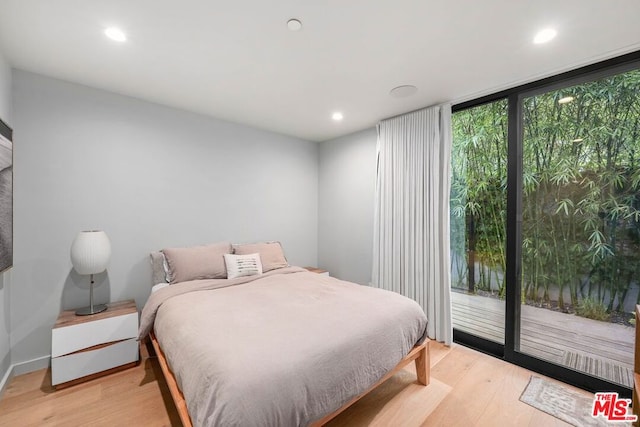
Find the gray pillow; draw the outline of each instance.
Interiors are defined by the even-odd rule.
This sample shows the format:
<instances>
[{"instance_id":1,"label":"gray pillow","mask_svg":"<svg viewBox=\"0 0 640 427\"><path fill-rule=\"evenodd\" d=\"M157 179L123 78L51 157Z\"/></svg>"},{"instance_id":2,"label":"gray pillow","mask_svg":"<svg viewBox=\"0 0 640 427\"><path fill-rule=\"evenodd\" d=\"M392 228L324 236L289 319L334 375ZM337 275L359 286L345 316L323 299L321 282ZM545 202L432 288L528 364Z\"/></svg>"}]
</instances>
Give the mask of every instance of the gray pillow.
<instances>
[{"instance_id":1,"label":"gray pillow","mask_svg":"<svg viewBox=\"0 0 640 427\"><path fill-rule=\"evenodd\" d=\"M159 283L169 283L168 266L165 257L163 253L158 251L150 252L151 263L152 267L152 285L155 285Z\"/></svg>"}]
</instances>

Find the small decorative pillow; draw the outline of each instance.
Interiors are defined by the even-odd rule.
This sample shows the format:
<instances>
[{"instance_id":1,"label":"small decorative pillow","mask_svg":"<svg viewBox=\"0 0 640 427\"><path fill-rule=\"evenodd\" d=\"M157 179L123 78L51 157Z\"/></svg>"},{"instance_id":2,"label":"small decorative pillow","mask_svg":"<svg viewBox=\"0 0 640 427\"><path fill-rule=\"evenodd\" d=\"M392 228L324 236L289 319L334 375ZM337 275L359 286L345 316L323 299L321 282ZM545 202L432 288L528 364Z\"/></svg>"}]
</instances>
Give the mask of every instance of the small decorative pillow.
<instances>
[{"instance_id":1,"label":"small decorative pillow","mask_svg":"<svg viewBox=\"0 0 640 427\"><path fill-rule=\"evenodd\" d=\"M289 266L280 242L270 242L250 244L237 244L233 245L235 254L241 255L246 254L256 253L260 254L260 258L263 266L263 272L267 272L271 270Z\"/></svg>"},{"instance_id":2,"label":"small decorative pillow","mask_svg":"<svg viewBox=\"0 0 640 427\"><path fill-rule=\"evenodd\" d=\"M227 272L227 278L232 279L237 277L257 275L263 273L261 260L260 258L260 254L254 253L255 254L238 255L224 254L224 258Z\"/></svg>"}]
</instances>

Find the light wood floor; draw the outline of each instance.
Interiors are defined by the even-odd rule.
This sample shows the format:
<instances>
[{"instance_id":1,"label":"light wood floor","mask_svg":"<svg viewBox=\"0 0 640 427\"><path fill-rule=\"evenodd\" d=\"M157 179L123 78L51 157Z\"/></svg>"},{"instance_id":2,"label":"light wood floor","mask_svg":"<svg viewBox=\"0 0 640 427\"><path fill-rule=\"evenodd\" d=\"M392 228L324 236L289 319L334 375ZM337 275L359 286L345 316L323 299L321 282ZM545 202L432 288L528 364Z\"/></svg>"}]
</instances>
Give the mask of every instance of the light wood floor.
<instances>
[{"instance_id":1,"label":"light wood floor","mask_svg":"<svg viewBox=\"0 0 640 427\"><path fill-rule=\"evenodd\" d=\"M569 425L518 400L532 373L524 369L458 345L448 347L431 341L431 383L426 388L417 384L413 363L331 422L330 426L493 426L499 425L520 426L567 426ZM156 359L149 358L146 348L142 348L142 363L137 367L55 392L50 386L50 370L41 370L13 378L0 402L0 426L104 426L125 425L148 426L180 426L180 422L167 389Z\"/></svg>"}]
</instances>

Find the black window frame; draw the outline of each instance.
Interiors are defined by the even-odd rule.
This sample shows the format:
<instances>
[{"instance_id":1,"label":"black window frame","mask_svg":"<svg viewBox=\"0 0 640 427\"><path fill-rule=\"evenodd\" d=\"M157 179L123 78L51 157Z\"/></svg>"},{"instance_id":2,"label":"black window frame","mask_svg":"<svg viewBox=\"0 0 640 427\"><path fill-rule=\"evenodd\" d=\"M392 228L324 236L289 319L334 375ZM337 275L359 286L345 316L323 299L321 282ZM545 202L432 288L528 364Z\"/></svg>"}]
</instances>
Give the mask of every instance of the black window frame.
<instances>
[{"instance_id":1,"label":"black window frame","mask_svg":"<svg viewBox=\"0 0 640 427\"><path fill-rule=\"evenodd\" d=\"M631 398L631 389L615 383L580 372L540 359L518 351L520 331L520 309L522 245L521 225L522 221L522 170L523 124L522 103L525 98L539 94L572 86L637 69L640 69L640 50L630 53L495 93L453 105L452 114L463 110L506 99L508 104L507 173L506 257L505 340L503 345L454 328L454 342L467 346L536 372L592 392L605 391L614 391L626 398Z\"/></svg>"}]
</instances>

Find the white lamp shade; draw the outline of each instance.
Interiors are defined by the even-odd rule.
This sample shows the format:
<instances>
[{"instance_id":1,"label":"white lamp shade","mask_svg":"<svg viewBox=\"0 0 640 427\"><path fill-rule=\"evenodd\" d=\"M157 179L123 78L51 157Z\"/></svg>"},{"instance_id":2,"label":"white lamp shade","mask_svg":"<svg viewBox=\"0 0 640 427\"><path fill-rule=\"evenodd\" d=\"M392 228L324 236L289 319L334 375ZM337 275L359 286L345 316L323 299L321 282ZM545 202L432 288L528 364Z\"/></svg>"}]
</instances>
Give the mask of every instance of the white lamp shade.
<instances>
[{"instance_id":1,"label":"white lamp shade","mask_svg":"<svg viewBox=\"0 0 640 427\"><path fill-rule=\"evenodd\" d=\"M82 231L77 235L72 244L70 254L72 263L75 270L82 275L97 274L102 272L106 269L111 253L111 246L110 241L105 232L94 230L92 231Z\"/></svg>"}]
</instances>

